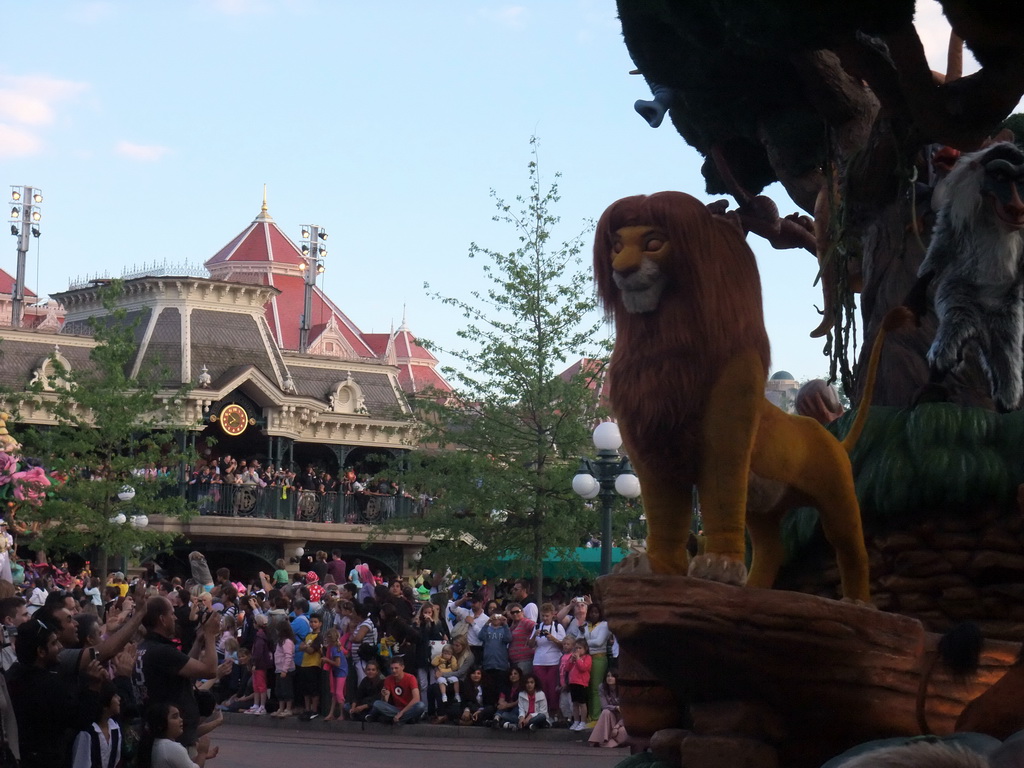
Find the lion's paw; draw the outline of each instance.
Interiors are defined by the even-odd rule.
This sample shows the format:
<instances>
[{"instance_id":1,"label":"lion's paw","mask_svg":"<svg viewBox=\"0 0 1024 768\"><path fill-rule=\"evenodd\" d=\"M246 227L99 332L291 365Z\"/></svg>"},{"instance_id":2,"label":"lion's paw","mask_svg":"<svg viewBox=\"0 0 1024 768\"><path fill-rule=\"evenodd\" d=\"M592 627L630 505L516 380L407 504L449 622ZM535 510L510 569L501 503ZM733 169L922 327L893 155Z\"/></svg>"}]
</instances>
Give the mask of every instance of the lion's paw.
<instances>
[{"instance_id":1,"label":"lion's paw","mask_svg":"<svg viewBox=\"0 0 1024 768\"><path fill-rule=\"evenodd\" d=\"M698 578L721 583L743 586L746 582L747 576L747 570L745 564L741 561L718 554L709 553L696 556L690 562L688 573L690 577Z\"/></svg>"},{"instance_id":2,"label":"lion's paw","mask_svg":"<svg viewBox=\"0 0 1024 768\"><path fill-rule=\"evenodd\" d=\"M649 575L653 573L649 558L646 552L635 552L629 554L613 567L612 573L620 575Z\"/></svg>"}]
</instances>

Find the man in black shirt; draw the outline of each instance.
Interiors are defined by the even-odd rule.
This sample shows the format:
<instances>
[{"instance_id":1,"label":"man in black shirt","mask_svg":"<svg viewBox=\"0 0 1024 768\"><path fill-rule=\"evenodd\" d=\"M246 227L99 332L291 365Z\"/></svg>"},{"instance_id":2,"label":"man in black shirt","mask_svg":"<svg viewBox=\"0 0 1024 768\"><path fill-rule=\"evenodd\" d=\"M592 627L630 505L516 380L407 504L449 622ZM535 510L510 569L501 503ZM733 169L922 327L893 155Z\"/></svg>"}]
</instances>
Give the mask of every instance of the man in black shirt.
<instances>
[{"instance_id":1,"label":"man in black shirt","mask_svg":"<svg viewBox=\"0 0 1024 768\"><path fill-rule=\"evenodd\" d=\"M22 768L62 768L69 764L71 739L76 729L78 702L75 689L57 674L58 656L62 648L56 632L37 618L32 618L20 627L15 644L18 661L8 673L8 684L17 722Z\"/></svg>"},{"instance_id":2,"label":"man in black shirt","mask_svg":"<svg viewBox=\"0 0 1024 768\"><path fill-rule=\"evenodd\" d=\"M184 732L180 740L186 747L197 743L200 714L194 691L194 680L215 677L217 672L215 638L220 626L220 615L212 611L203 618L201 634L197 637L192 656L186 654L176 648L172 640L175 628L175 615L170 600L158 596L149 598L142 624L147 631L146 639L140 644L133 680L137 700L145 706L162 702L175 704L184 719Z\"/></svg>"}]
</instances>

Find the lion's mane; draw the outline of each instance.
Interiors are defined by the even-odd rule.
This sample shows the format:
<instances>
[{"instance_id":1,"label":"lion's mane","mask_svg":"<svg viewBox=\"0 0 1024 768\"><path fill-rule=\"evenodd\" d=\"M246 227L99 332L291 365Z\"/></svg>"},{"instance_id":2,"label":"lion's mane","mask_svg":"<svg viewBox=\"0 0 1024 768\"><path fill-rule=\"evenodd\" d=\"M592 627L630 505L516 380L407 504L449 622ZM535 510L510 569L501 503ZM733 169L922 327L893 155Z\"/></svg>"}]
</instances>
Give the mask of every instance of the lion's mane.
<instances>
[{"instance_id":1,"label":"lion's mane","mask_svg":"<svg viewBox=\"0 0 1024 768\"><path fill-rule=\"evenodd\" d=\"M616 324L616 341L609 370L612 409L619 420L629 455L644 455L651 469L695 475L700 449L698 441L709 394L725 364L738 354L752 349L760 357L766 378L770 364L770 346L764 325L760 279L755 259L736 223L713 215L696 199L681 192L662 192L651 195L627 197L612 204L598 220L594 250L594 275L601 304ZM666 230L674 252L662 265L666 282L656 311L630 314L624 307L619 289L612 280L612 247L615 232L623 226L654 225Z\"/></svg>"}]
</instances>

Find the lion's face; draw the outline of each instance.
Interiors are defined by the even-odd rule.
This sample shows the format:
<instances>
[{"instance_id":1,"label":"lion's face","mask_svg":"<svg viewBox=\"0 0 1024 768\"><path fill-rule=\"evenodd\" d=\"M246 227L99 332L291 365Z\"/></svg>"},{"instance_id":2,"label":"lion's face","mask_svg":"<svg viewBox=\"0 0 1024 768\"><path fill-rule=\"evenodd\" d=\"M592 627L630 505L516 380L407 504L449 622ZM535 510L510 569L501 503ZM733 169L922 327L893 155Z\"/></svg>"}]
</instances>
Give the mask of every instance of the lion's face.
<instances>
[{"instance_id":1,"label":"lion's face","mask_svg":"<svg viewBox=\"0 0 1024 768\"><path fill-rule=\"evenodd\" d=\"M671 244L665 231L657 226L640 225L623 227L615 231L612 252L613 280L621 292L625 309L631 313L647 313L657 309L665 282L662 264L671 254Z\"/></svg>"}]
</instances>

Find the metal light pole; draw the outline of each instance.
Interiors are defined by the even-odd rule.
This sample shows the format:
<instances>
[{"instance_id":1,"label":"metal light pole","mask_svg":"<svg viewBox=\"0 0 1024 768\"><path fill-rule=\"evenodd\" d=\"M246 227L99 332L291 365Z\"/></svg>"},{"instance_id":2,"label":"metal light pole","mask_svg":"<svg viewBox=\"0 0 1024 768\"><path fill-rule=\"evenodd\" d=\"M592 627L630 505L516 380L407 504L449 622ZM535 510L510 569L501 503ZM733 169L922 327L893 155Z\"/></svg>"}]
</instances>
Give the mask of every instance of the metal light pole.
<instances>
[{"instance_id":1,"label":"metal light pole","mask_svg":"<svg viewBox=\"0 0 1024 768\"><path fill-rule=\"evenodd\" d=\"M303 266L304 274L304 306L300 329L300 352L306 353L308 349L312 310L312 296L318 275L324 271L324 264L321 258L327 256L327 250L320 242L327 239L327 233L317 226L308 226L303 228L302 235L303 243L301 249L306 261Z\"/></svg>"},{"instance_id":2,"label":"metal light pole","mask_svg":"<svg viewBox=\"0 0 1024 768\"><path fill-rule=\"evenodd\" d=\"M11 223L11 234L18 237L16 278L12 296L12 316L11 327L22 327L24 312L26 257L28 252L30 235L40 237L38 223L42 217L38 206L44 200L40 190L29 186L12 186L12 207L9 219Z\"/></svg>"},{"instance_id":3,"label":"metal light pole","mask_svg":"<svg viewBox=\"0 0 1024 768\"><path fill-rule=\"evenodd\" d=\"M600 497L602 520L601 561L601 575L610 574L612 564L612 511L616 495L628 498L634 498L640 495L640 484L627 458L620 455L621 438L618 426L613 422L603 422L594 429L593 440L598 452L598 459L582 458L580 467L572 482L573 491L585 499Z\"/></svg>"}]
</instances>

